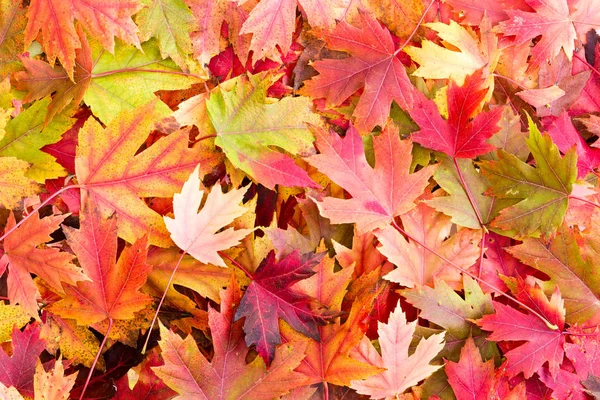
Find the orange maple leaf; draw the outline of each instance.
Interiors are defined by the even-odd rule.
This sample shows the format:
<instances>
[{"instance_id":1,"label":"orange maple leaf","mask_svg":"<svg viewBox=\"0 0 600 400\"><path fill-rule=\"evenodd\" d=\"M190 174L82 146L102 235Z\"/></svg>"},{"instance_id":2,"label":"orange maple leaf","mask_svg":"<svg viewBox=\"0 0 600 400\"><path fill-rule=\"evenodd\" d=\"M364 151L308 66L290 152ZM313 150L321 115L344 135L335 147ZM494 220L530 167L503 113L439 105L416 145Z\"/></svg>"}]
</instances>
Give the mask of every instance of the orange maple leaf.
<instances>
[{"instance_id":1,"label":"orange maple leaf","mask_svg":"<svg viewBox=\"0 0 600 400\"><path fill-rule=\"evenodd\" d=\"M79 324L88 325L103 321L108 318L113 319L130 319L134 317L134 313L142 309L151 301L150 297L138 291L146 280L151 268L146 262L147 240L145 236L139 239L131 246L125 247L116 263L117 252L117 219L114 215L107 219L103 218L94 203L88 201L85 205L79 230L68 227L63 227L69 245L73 250L86 275L91 278L93 282L80 282L75 286L65 287L66 297L48 307L51 311L62 317L75 319Z\"/></svg>"},{"instance_id":2,"label":"orange maple leaf","mask_svg":"<svg viewBox=\"0 0 600 400\"><path fill-rule=\"evenodd\" d=\"M84 275L82 270L71 263L73 256L56 248L40 248L43 244L51 240L50 234L59 228L59 225L68 215L57 215L40 219L38 213L34 213L31 217L7 237L4 242L4 255L0 261L0 276L2 272L3 259L9 266L9 272L7 281L8 287L8 296L12 304L19 303L30 316L38 319L38 307L36 299L40 296L30 274L34 274L41 278L56 291L63 293L62 282L70 284L90 279ZM7 221L6 230L12 229L15 225L15 218L11 212Z\"/></svg>"},{"instance_id":3,"label":"orange maple leaf","mask_svg":"<svg viewBox=\"0 0 600 400\"><path fill-rule=\"evenodd\" d=\"M301 92L315 98L325 97L329 104L338 106L359 89L365 87L354 113L357 128L369 131L377 125L385 127L390 111L391 102L395 101L402 109L410 109L413 104L414 89L401 62L397 57L397 52L390 32L381 26L377 20L368 14L361 13L362 27L358 28L344 22L337 25L334 31L325 35L325 39L331 49L349 52L350 58L315 61L314 68L321 74L306 83Z\"/></svg>"},{"instance_id":4,"label":"orange maple leaf","mask_svg":"<svg viewBox=\"0 0 600 400\"><path fill-rule=\"evenodd\" d=\"M172 197L198 163L201 151L188 148L189 130L180 130L162 138L142 152L136 154L154 127L156 102L153 101L135 110L123 112L104 129L94 118L88 119L79 133L79 141L77 155L75 162L77 178L87 194L100 209L103 216L107 217L116 211L119 218L119 236L131 243L148 232L148 243L165 247L171 244L162 216L148 207L141 197ZM205 156L203 165L209 166L217 155L213 154Z\"/></svg>"},{"instance_id":5,"label":"orange maple leaf","mask_svg":"<svg viewBox=\"0 0 600 400\"><path fill-rule=\"evenodd\" d=\"M67 72L69 78L73 79L73 71L75 63L75 50L82 47L74 25L75 18L93 36L97 38L105 48L113 53L115 44L114 37L117 36L125 42L140 47L140 43L137 36L138 28L130 17L142 8L142 4L137 0L32 0L27 13L28 23L25 32L24 48L26 50L36 37L41 29L43 38L42 42L46 56L52 65L58 57Z\"/></svg>"}]
</instances>

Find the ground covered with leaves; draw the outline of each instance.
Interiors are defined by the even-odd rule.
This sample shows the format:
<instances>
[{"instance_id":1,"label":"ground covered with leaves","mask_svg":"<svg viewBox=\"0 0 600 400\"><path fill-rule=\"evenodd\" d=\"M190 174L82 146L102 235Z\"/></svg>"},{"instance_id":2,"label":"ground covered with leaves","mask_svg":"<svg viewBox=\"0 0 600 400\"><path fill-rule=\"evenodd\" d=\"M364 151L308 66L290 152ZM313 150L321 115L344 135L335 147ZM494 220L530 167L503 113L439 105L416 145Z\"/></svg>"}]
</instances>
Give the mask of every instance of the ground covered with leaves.
<instances>
[{"instance_id":1,"label":"ground covered with leaves","mask_svg":"<svg viewBox=\"0 0 600 400\"><path fill-rule=\"evenodd\" d=\"M598 187L600 156L600 1L591 0L0 0L0 397L4 399L312 399L600 399L600 191Z\"/></svg>"}]
</instances>

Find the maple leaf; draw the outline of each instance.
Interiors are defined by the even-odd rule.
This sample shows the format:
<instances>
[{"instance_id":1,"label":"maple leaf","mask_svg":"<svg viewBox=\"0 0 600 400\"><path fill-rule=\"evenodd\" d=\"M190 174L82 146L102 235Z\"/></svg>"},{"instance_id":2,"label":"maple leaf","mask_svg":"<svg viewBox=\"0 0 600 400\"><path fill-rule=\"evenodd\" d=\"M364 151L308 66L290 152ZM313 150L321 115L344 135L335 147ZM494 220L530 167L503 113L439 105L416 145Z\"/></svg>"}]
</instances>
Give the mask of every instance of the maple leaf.
<instances>
[{"instance_id":1,"label":"maple leaf","mask_svg":"<svg viewBox=\"0 0 600 400\"><path fill-rule=\"evenodd\" d=\"M487 88L493 85L493 79L490 75L495 68L499 58L500 53L497 48L498 39L492 31L490 22L485 18L480 25L480 41L473 32L463 27L456 22L451 20L449 25L440 22L428 23L423 25L436 31L446 47L442 47L429 40L423 40L420 47L407 46L404 50L419 66L411 75L433 79L451 79L462 86L468 75L472 75L481 70L485 83L483 87Z\"/></svg>"},{"instance_id":2,"label":"maple leaf","mask_svg":"<svg viewBox=\"0 0 600 400\"><path fill-rule=\"evenodd\" d=\"M35 213L4 240L4 257L9 265L9 272L7 281L9 297L13 303L19 303L27 314L38 319L38 307L36 299L40 296L29 273L39 276L55 290L64 293L62 282L74 285L77 281L89 280L81 269L71 263L73 256L66 252L62 252L55 248L37 248L51 240L50 234L59 228L59 224L63 222L67 215L50 216L42 219ZM14 216L10 213L6 226L7 231L16 225Z\"/></svg>"},{"instance_id":3,"label":"maple leaf","mask_svg":"<svg viewBox=\"0 0 600 400\"><path fill-rule=\"evenodd\" d=\"M348 386L353 379L364 379L383 370L368 363L358 361L350 356L350 352L360 341L368 327L368 315L371 311L374 300L377 294L367 289L361 293L352 304L348 317L343 324L339 319L330 324L317 326L320 341L309 339L306 350L306 356L296 370L309 378L308 384L329 383L342 386ZM342 311L342 302L347 292L348 285L351 281L354 270L353 265L334 273L335 263L334 258L324 257L314 269L316 273L312 276L297 283L295 287L308 295L313 297L331 313L338 313ZM284 323L281 327L281 335L287 341L302 340L305 336L292 329L289 325Z\"/></svg>"},{"instance_id":4,"label":"maple leaf","mask_svg":"<svg viewBox=\"0 0 600 400\"><path fill-rule=\"evenodd\" d=\"M135 0L110 1L94 0L74 0L66 2L62 0L33 0L27 11L28 23L25 31L24 46L25 50L32 43L41 29L42 33L44 50L49 61L53 66L57 57L65 68L69 77L73 80L73 71L75 63L75 49L80 48L81 44L73 23L75 19L84 26L86 30L101 41L103 47L113 53L115 45L114 36L118 37L126 43L130 43L140 47L140 43L137 35L138 29L130 17L142 8L142 4Z\"/></svg>"},{"instance_id":5,"label":"maple leaf","mask_svg":"<svg viewBox=\"0 0 600 400\"><path fill-rule=\"evenodd\" d=\"M490 294L484 294L480 286L471 278L464 275L463 279L465 295L463 300L444 280L436 280L435 288L421 286L411 289L404 289L400 293L409 303L421 310L420 317L440 326L446 330L446 337L448 344L452 346L449 350L451 354L469 337L476 340L479 347L487 353L494 353L493 345L486 343L481 330L470 322L482 317L487 314L492 314L494 310Z\"/></svg>"},{"instance_id":6,"label":"maple leaf","mask_svg":"<svg viewBox=\"0 0 600 400\"><path fill-rule=\"evenodd\" d=\"M165 247L171 243L162 216L150 209L140 197L171 197L188 177L190 173L198 164L199 151L187 147L189 134L187 130L180 130L160 139L146 150L136 154L153 127L156 116L155 101L131 112L125 111L104 129L95 119L89 118L79 132L79 139L75 163L78 182L86 189L83 193L93 200L103 216L108 218L115 210L119 218L119 235L131 243L144 234L148 234L149 243ZM210 156L205 164L210 165Z\"/></svg>"},{"instance_id":7,"label":"maple leaf","mask_svg":"<svg viewBox=\"0 0 600 400\"><path fill-rule=\"evenodd\" d=\"M150 266L146 264L147 242L146 237L140 238L131 246L127 246L121 253L117 263L117 219L114 215L104 220L99 209L93 202L88 201L81 216L79 230L68 227L63 227L69 245L75 254L86 275L91 278L92 282L78 282L77 286L69 286L65 288L66 296L61 300L51 305L48 309L61 317L75 319L79 325L87 325L103 321L107 318L114 319L132 319L135 313L145 307L152 299L138 291L145 281L150 270Z\"/></svg>"},{"instance_id":8,"label":"maple leaf","mask_svg":"<svg viewBox=\"0 0 600 400\"><path fill-rule=\"evenodd\" d=\"M445 196L436 196L424 202L430 206L452 218L452 222L461 226L473 229L480 229L481 226L477 215L460 180L455 164L447 157L443 157L433 176L435 182L449 195ZM464 180L471 193L471 197L474 201L484 224L490 223L499 206L502 201L483 194L489 186L485 179L476 169L471 159L458 159L457 162Z\"/></svg>"},{"instance_id":9,"label":"maple leaf","mask_svg":"<svg viewBox=\"0 0 600 400\"><path fill-rule=\"evenodd\" d=\"M192 13L183 0L140 0L147 7L142 9L136 16L136 21L140 30L140 40L145 41L153 37L157 38L162 58L170 57L180 67L185 68L185 61L188 55L192 50L190 35L194 19Z\"/></svg>"},{"instance_id":10,"label":"maple leaf","mask_svg":"<svg viewBox=\"0 0 600 400\"><path fill-rule=\"evenodd\" d=\"M362 2L374 15L381 22L393 33L400 38L405 39L410 36L413 31L418 25L424 10L423 2L416 0L403 1L389 0L380 1L374 0L366 0Z\"/></svg>"},{"instance_id":11,"label":"maple leaf","mask_svg":"<svg viewBox=\"0 0 600 400\"><path fill-rule=\"evenodd\" d=\"M279 318L283 319L295 329L312 339L319 340L318 324L324 322L324 318L310 307L311 298L291 288L293 284L314 275L313 269L319 262L324 254L307 254L300 256L297 251L278 261L275 260L275 253L271 251L252 275L252 281L246 290L234 317L237 321L245 316L244 329L246 336L245 340L248 346L255 344L259 354L269 365L275 354L275 346L281 343L279 328Z\"/></svg>"},{"instance_id":12,"label":"maple leaf","mask_svg":"<svg viewBox=\"0 0 600 400\"><path fill-rule=\"evenodd\" d=\"M562 47L570 61L575 48L574 41L579 38L584 44L586 40L585 35L590 28L600 28L600 4L593 0L551 0L547 1L525 0L527 4L533 8L536 12L528 12L520 10L505 10L511 20L500 22L499 31L508 36L515 36L515 43L520 44L528 42L541 34L541 39L534 46L530 63L537 66L548 60L555 59Z\"/></svg>"},{"instance_id":13,"label":"maple leaf","mask_svg":"<svg viewBox=\"0 0 600 400\"><path fill-rule=\"evenodd\" d=\"M488 340L501 341L525 341L521 345L513 348L504 354L507 359L506 372L510 378L522 372L524 377L528 378L541 369L544 363L548 362L551 374L555 377L563 360L565 338L562 332L565 320L565 310L558 286L549 301L541 288L528 286L521 278L518 282L517 291L517 298L527 304L534 309L549 322L544 322L537 316L530 313L525 314L512 307L494 301L495 314L485 316L477 322L483 329L492 332Z\"/></svg>"},{"instance_id":14,"label":"maple leaf","mask_svg":"<svg viewBox=\"0 0 600 400\"><path fill-rule=\"evenodd\" d=\"M29 91L24 100L27 102L42 98L53 92L54 96L48 108L46 123L55 115L70 105L78 106L82 99L91 107L94 113L103 123L108 124L124 110L132 110L157 98L153 92L161 90L187 89L200 79L182 74L178 67L170 60L163 60L156 42L151 40L142 44L141 50L118 42L115 48L114 55L104 51L96 41L87 39L82 29L78 29L82 48L76 51L76 62L73 76L69 76L66 70L60 66L53 66L42 61L24 57L20 58L26 70L15 74L18 88ZM167 116L172 111L160 100L157 105L157 116Z\"/></svg>"},{"instance_id":15,"label":"maple leaf","mask_svg":"<svg viewBox=\"0 0 600 400\"><path fill-rule=\"evenodd\" d=\"M383 278L408 287L432 285L434 278L443 279L447 282L459 282L461 272L431 252L431 248L460 268L467 269L479 258L479 250L480 232L468 229L462 229L450 236L450 232L453 226L449 217L437 212L422 202L415 208L400 217L405 231L427 247L406 239L395 228L388 226L374 233L381 244L379 251L389 259L397 268Z\"/></svg>"},{"instance_id":16,"label":"maple leaf","mask_svg":"<svg viewBox=\"0 0 600 400\"><path fill-rule=\"evenodd\" d=\"M359 345L352 353L354 357L362 361L367 361L379 367L388 368L384 372L366 379L352 381L350 386L360 394L370 395L374 399L397 397L410 387L429 376L442 366L430 365L431 360L444 348L444 333L435 334L426 339L422 339L417 346L413 354L409 356L408 351L416 326L416 321L407 324L405 315L399 303L390 316L387 324L379 322L378 332L381 356L367 338L363 337Z\"/></svg>"},{"instance_id":17,"label":"maple leaf","mask_svg":"<svg viewBox=\"0 0 600 400\"><path fill-rule=\"evenodd\" d=\"M0 78L4 77L7 72L10 72L10 64L21 51L23 47L24 29L26 25L25 11L22 4L16 1L10 0L0 0L0 32L3 32L0 36Z\"/></svg>"},{"instance_id":18,"label":"maple leaf","mask_svg":"<svg viewBox=\"0 0 600 400\"><path fill-rule=\"evenodd\" d=\"M59 349L62 356L67 359L72 360L73 364L81 364L91 369L91 367L99 348L100 343L87 326L77 325L74 320L63 319L56 315L48 314L43 325L39 336L46 341L46 350L55 355ZM99 358L96 364L96 369L105 370L105 359Z\"/></svg>"},{"instance_id":19,"label":"maple leaf","mask_svg":"<svg viewBox=\"0 0 600 400\"><path fill-rule=\"evenodd\" d=\"M247 348L244 342L241 321L234 322L235 305L240 303L240 293L236 281L232 280L226 290L221 291L221 313L209 307L209 324L215 350L211 364L198 349L191 335L184 339L160 324L161 335L160 346L165 365L151 369L171 388L180 394L180 398L191 399L223 400L244 399L270 399L285 394L295 387L303 385L306 381L304 375L293 371L304 357L305 342L299 341L288 343L277 348L274 359L268 371L262 357L256 357L250 364L246 363Z\"/></svg>"},{"instance_id":20,"label":"maple leaf","mask_svg":"<svg viewBox=\"0 0 600 400\"><path fill-rule=\"evenodd\" d=\"M45 371L42 363L38 361L35 372L34 379L35 399L44 400L66 400L70 398L69 393L75 383L78 373L78 372L65 377L64 373L65 371L62 361L62 357L59 357L56 361L52 370L48 372Z\"/></svg>"},{"instance_id":21,"label":"maple leaf","mask_svg":"<svg viewBox=\"0 0 600 400\"><path fill-rule=\"evenodd\" d=\"M502 149L508 153L513 154L522 161L526 161L530 153L525 140L528 135L526 132L521 131L521 121L518 115L516 115L510 107L505 107L503 111L502 116L499 122L500 130L487 140L487 142L498 149ZM497 160L496 151L482 156L483 159Z\"/></svg>"},{"instance_id":22,"label":"maple leaf","mask_svg":"<svg viewBox=\"0 0 600 400\"><path fill-rule=\"evenodd\" d=\"M191 37L194 56L202 66L207 66L211 60L211 58L220 52L222 47L220 42L222 22L226 22L229 42L232 44L233 49L243 65L246 65L248 57L252 35L240 33L243 24L247 19L249 13L255 5L256 1L247 1L243 4L238 4L223 0L188 0L187 3L191 9L196 21L195 31L191 33Z\"/></svg>"},{"instance_id":23,"label":"maple leaf","mask_svg":"<svg viewBox=\"0 0 600 400\"><path fill-rule=\"evenodd\" d=\"M600 164L600 149L592 148L588 145L575 128L567 112L565 111L558 117L548 117L543 119L542 122L549 135L562 153L567 153L575 145L577 156L578 178L584 178L589 173L594 171Z\"/></svg>"},{"instance_id":24,"label":"maple leaf","mask_svg":"<svg viewBox=\"0 0 600 400\"><path fill-rule=\"evenodd\" d=\"M495 382L494 367L493 360L489 360L483 363L480 352L473 339L469 338L462 349L459 362L446 361L444 369L448 376L448 382L452 387L457 399L461 400L466 399L474 399L487 398L492 390Z\"/></svg>"},{"instance_id":25,"label":"maple leaf","mask_svg":"<svg viewBox=\"0 0 600 400\"><path fill-rule=\"evenodd\" d=\"M413 108L409 110L410 117L419 125L420 130L413 135L413 139L427 148L442 152L451 157L460 158L472 158L496 149L485 141L500 130L498 125L502 112L502 107L497 107L490 111L477 113L480 105L486 95L487 89L483 88L484 80L480 70L466 78L464 83L461 87L451 83L448 92L448 121L442 119L434 102L419 94Z\"/></svg>"},{"instance_id":26,"label":"maple leaf","mask_svg":"<svg viewBox=\"0 0 600 400\"><path fill-rule=\"evenodd\" d=\"M231 228L216 233L248 210L244 207L239 205L243 198L248 188L234 189L225 194L222 193L221 188L217 185L212 188L208 195L202 211L198 212L204 191L199 190L200 185L199 166L197 166L183 186L181 193L175 195L173 200L174 218L164 217L165 224L175 244L201 262L226 267L218 252L236 245L253 230L247 229L241 229L235 230Z\"/></svg>"},{"instance_id":27,"label":"maple leaf","mask_svg":"<svg viewBox=\"0 0 600 400\"><path fill-rule=\"evenodd\" d=\"M55 116L60 113L71 104L78 106L90 85L93 66L90 45L81 26L77 26L77 32L82 47L75 50L75 65L72 77L69 77L65 69L59 65L54 66L42 61L24 56L18 57L26 71L19 71L13 75L16 81L16 87L27 92L23 102L30 102L44 98L51 94L54 94L49 104L45 104L44 125L48 124ZM30 109L35 107L36 103Z\"/></svg>"},{"instance_id":28,"label":"maple leaf","mask_svg":"<svg viewBox=\"0 0 600 400\"><path fill-rule=\"evenodd\" d=\"M560 52L556 58L550 63L543 63L539 70L538 88L519 91L516 95L535 107L538 116L543 117L552 115L559 116L562 112L570 107L573 103L577 102L583 89L591 74L591 70L585 70L578 73L572 72L572 63L567 58L564 52Z\"/></svg>"},{"instance_id":29,"label":"maple leaf","mask_svg":"<svg viewBox=\"0 0 600 400\"><path fill-rule=\"evenodd\" d=\"M560 288L567 312L567 322L572 323L583 323L600 311L600 279L597 274L590 273L593 269L594 262L583 258L580 249L583 245L578 242L579 236L563 225L554 239L548 244L540 239L525 239L522 244L510 247L506 250L521 261L547 274Z\"/></svg>"},{"instance_id":30,"label":"maple leaf","mask_svg":"<svg viewBox=\"0 0 600 400\"><path fill-rule=\"evenodd\" d=\"M266 56L278 59L279 55L276 46L280 48L281 52L285 55L288 51L292 42L292 37L296 24L296 9L298 2L307 14L308 23L314 27L332 28L335 24L335 19L340 17L340 7L341 1L337 0L330 1L320 0L264 0L257 3L241 26L240 35L252 33L252 40L250 46L250 50L254 51L254 59L259 60Z\"/></svg>"},{"instance_id":31,"label":"maple leaf","mask_svg":"<svg viewBox=\"0 0 600 400\"><path fill-rule=\"evenodd\" d=\"M229 90L222 86L218 92L212 94L206 104L209 115L217 134L215 144L223 149L227 157L234 167L239 168L263 185L272 189L278 184L286 186L312 187L316 186L305 171L293 163L293 159L286 155L270 148L272 146L280 148L292 154L308 155L314 152L312 145L314 138L306 123L321 125L320 117L310 111L310 100L303 97L288 97L278 101L266 97L268 89L279 77L270 73L236 77L228 83Z\"/></svg>"},{"instance_id":32,"label":"maple leaf","mask_svg":"<svg viewBox=\"0 0 600 400\"><path fill-rule=\"evenodd\" d=\"M65 169L57 163L54 157L40 150L43 146L54 143L60 140L62 133L70 128L74 121L64 116L57 116L50 124L44 125L47 108L50 102L49 97L35 103L6 124L6 133L0 141L0 156L6 156L15 157L31 164L26 176L42 183L47 179L51 179L67 175Z\"/></svg>"},{"instance_id":33,"label":"maple leaf","mask_svg":"<svg viewBox=\"0 0 600 400\"><path fill-rule=\"evenodd\" d=\"M414 202L426 187L435 167L428 166L413 174L409 173L412 157L405 157L412 152L412 142L400 140L397 129L389 127L380 135L372 139L375 157L375 168L371 168L366 159L362 141L356 129L351 126L343 139L334 132L317 128L313 129L320 154L306 158L308 162L327 175L351 195L352 199L341 199L330 197L316 203L322 215L335 223L356 223L357 232L362 233L386 226L395 216L404 214L415 206Z\"/></svg>"},{"instance_id":34,"label":"maple leaf","mask_svg":"<svg viewBox=\"0 0 600 400\"><path fill-rule=\"evenodd\" d=\"M158 378L152 368L162 366L163 364L158 351L158 347L149 352L140 367L138 379L134 387L130 388L129 381L129 377L126 375L116 382L117 392L116 400L136 400L140 399L151 400L170 400L178 394L168 387L163 381Z\"/></svg>"},{"instance_id":35,"label":"maple leaf","mask_svg":"<svg viewBox=\"0 0 600 400\"><path fill-rule=\"evenodd\" d=\"M8 387L14 387L23 395L33 397L34 393L34 372L38 358L44 349L45 342L39 338L40 328L37 324L29 324L22 333L15 325L12 332L12 356L9 357L3 348L0 348L0 382Z\"/></svg>"},{"instance_id":36,"label":"maple leaf","mask_svg":"<svg viewBox=\"0 0 600 400\"><path fill-rule=\"evenodd\" d=\"M480 163L483 174L490 184L488 193L500 199L511 199L517 203L501 210L499 216L492 221L492 226L508 231L510 236L523 237L530 236L547 238L553 235L562 222L568 203L568 198L577 175L577 156L574 148L569 150L563 159L560 155L557 147L547 135L542 136L536 125L529 119L529 126L530 135L526 142L536 162L536 167L527 164L516 157L502 150L498 151L498 161L484 161Z\"/></svg>"},{"instance_id":37,"label":"maple leaf","mask_svg":"<svg viewBox=\"0 0 600 400\"><path fill-rule=\"evenodd\" d=\"M20 202L23 197L31 196L39 191L39 188L35 181L25 176L30 164L14 157L0 157L0 205L5 208L10 209L14 209L18 207Z\"/></svg>"},{"instance_id":38,"label":"maple leaf","mask_svg":"<svg viewBox=\"0 0 600 400\"><path fill-rule=\"evenodd\" d=\"M30 317L25 313L20 305L13 305L2 303L0 303L0 344L10 340L13 327L15 325L19 327L26 325L30 321Z\"/></svg>"},{"instance_id":39,"label":"maple leaf","mask_svg":"<svg viewBox=\"0 0 600 400\"><path fill-rule=\"evenodd\" d=\"M370 131L377 125L386 127L392 101L396 102L403 110L412 108L415 90L409 80L404 67L398 58L391 34L384 28L369 14L361 13L361 28L355 27L343 21L337 25L333 32L326 34L325 39L330 49L348 52L350 57L338 60L334 59L316 61L313 65L320 75L306 82L300 93L309 95L314 98L326 98L328 104L338 106L359 89L364 87L364 91L353 113L356 126L362 131Z\"/></svg>"},{"instance_id":40,"label":"maple leaf","mask_svg":"<svg viewBox=\"0 0 600 400\"><path fill-rule=\"evenodd\" d=\"M490 0L483 0L475 2L468 0L446 0L447 4L451 5L455 13L462 17L461 23L472 25L479 25L484 15L488 17L494 26L499 22L510 18L506 12L508 10L528 8L524 2L526 0L504 0L500 1Z\"/></svg>"},{"instance_id":41,"label":"maple leaf","mask_svg":"<svg viewBox=\"0 0 600 400\"><path fill-rule=\"evenodd\" d=\"M191 289L203 296L219 303L219 290L228 285L232 271L218 266L202 264L189 255L184 256L179 265L176 273L173 277L171 286L166 288L174 268L181 256L180 251L174 247L166 249L151 248L148 253L147 261L153 268L144 287L144 292L159 298L167 289L166 301L192 313L197 310L196 303L176 290L173 285L180 285Z\"/></svg>"}]
</instances>

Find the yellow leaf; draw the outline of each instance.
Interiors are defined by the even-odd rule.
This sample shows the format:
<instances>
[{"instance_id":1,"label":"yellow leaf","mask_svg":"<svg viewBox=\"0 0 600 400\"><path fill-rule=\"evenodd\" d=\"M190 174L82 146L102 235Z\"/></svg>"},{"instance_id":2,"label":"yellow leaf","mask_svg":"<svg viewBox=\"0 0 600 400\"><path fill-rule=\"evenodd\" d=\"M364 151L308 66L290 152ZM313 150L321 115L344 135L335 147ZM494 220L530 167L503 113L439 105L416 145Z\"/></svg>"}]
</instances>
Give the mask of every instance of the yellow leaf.
<instances>
[{"instance_id":1,"label":"yellow leaf","mask_svg":"<svg viewBox=\"0 0 600 400\"><path fill-rule=\"evenodd\" d=\"M480 38L472 31L465 28L451 20L449 25L439 22L423 24L434 30L443 41L442 43L445 47L440 46L429 40L423 40L421 48L407 46L404 51L420 66L412 75L420 77L434 79L451 79L462 86L465 77L484 67L484 75L490 74L494 69L498 59L497 40L491 31L487 29L489 23L485 18L481 27Z\"/></svg>"}]
</instances>

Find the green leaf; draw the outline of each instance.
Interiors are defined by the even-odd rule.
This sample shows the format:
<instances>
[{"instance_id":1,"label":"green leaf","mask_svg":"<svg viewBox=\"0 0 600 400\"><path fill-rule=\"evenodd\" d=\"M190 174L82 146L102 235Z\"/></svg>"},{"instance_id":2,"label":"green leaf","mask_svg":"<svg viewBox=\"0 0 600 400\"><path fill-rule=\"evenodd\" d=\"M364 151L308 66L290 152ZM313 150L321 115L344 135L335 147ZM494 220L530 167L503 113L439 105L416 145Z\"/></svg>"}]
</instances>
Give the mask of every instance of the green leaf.
<instances>
[{"instance_id":1,"label":"green leaf","mask_svg":"<svg viewBox=\"0 0 600 400\"><path fill-rule=\"evenodd\" d=\"M494 313L493 305L489 294L484 294L480 286L468 276L463 276L465 299L461 298L445 281L441 280L436 281L435 288L421 286L411 289L405 289L400 292L408 302L421 310L420 317L426 319L447 330L447 334L458 340L465 340L471 335L476 336L482 332L469 320L479 319L484 315Z\"/></svg>"},{"instance_id":2,"label":"green leaf","mask_svg":"<svg viewBox=\"0 0 600 400\"><path fill-rule=\"evenodd\" d=\"M568 205L568 197L577 176L577 155L574 148L568 151L563 159L560 155L559 150L548 135L542 135L530 118L529 123L530 134L526 142L536 162L536 167L527 164L515 156L502 150L498 150L498 161L485 161L480 164L485 178L491 183L487 193L501 199L512 199L519 202L502 210L497 218L492 222L492 226L504 230L506 235L517 238L532 237L541 237L545 239L551 238L562 222Z\"/></svg>"},{"instance_id":3,"label":"green leaf","mask_svg":"<svg viewBox=\"0 0 600 400\"><path fill-rule=\"evenodd\" d=\"M451 158L444 157L434 174L434 178L438 185L444 189L448 196L439 196L429 200L425 201L428 205L434 208L438 211L450 216L455 224L473 229L479 229L480 227L477 217L473 208L461 183L455 166ZM461 170L464 180L470 191L484 223L487 224L491 219L497 206L498 200L483 194L489 185L484 178L474 167L471 159L456 159Z\"/></svg>"},{"instance_id":4,"label":"green leaf","mask_svg":"<svg viewBox=\"0 0 600 400\"><path fill-rule=\"evenodd\" d=\"M186 89L200 80L194 77L183 74L173 61L168 59L163 60L156 42L150 41L142 44L143 53L134 47L118 43L115 48L115 55L110 54L98 45L92 45L92 57L94 61L94 67L92 71L92 81L84 96L84 102L91 107L94 114L105 124L110 123L121 111L134 109L139 106L146 104L155 98L154 92L161 90L177 90ZM167 116L171 111L166 104L159 102L156 107L160 116Z\"/></svg>"},{"instance_id":5,"label":"green leaf","mask_svg":"<svg viewBox=\"0 0 600 400\"><path fill-rule=\"evenodd\" d=\"M180 67L185 68L185 61L188 55L192 50L192 46L190 38L194 18L190 10L182 0L144 0L141 2L147 6L138 13L136 17L136 21L139 27L141 34L141 39L144 41L154 37L158 40L158 47L163 58L170 57Z\"/></svg>"},{"instance_id":6,"label":"green leaf","mask_svg":"<svg viewBox=\"0 0 600 400\"><path fill-rule=\"evenodd\" d=\"M600 311L600 275L594 272L595 265L582 257L580 250L580 239L568 226L563 225L554 239L548 244L539 239L525 239L522 244L507 248L507 251L523 262L547 274L559 288L566 308L566 321L571 324L576 323L583 323Z\"/></svg>"},{"instance_id":7,"label":"green leaf","mask_svg":"<svg viewBox=\"0 0 600 400\"><path fill-rule=\"evenodd\" d=\"M6 133L0 142L0 156L14 157L32 164L25 176L26 176L42 184L46 179L51 179L67 175L64 169L54 157L40 150L43 146L58 142L62 134L72 126L73 121L62 115L57 115L44 129L44 122L50 100L47 96L46 98L34 103L30 108L22 112L15 118L6 124Z\"/></svg>"},{"instance_id":8,"label":"green leaf","mask_svg":"<svg viewBox=\"0 0 600 400\"><path fill-rule=\"evenodd\" d=\"M295 164L292 158L269 147L277 147L292 154L305 156L314 153L313 145L314 137L307 124L321 125L320 116L311 112L311 101L305 97L287 97L281 100L266 97L268 88L278 79L279 75L257 74L258 75L243 76L230 80L229 91L223 85L206 103L209 115L217 133L215 144L222 148L231 163L262 184L272 189L276 184L305 187L315 185L306 172Z\"/></svg>"}]
</instances>

